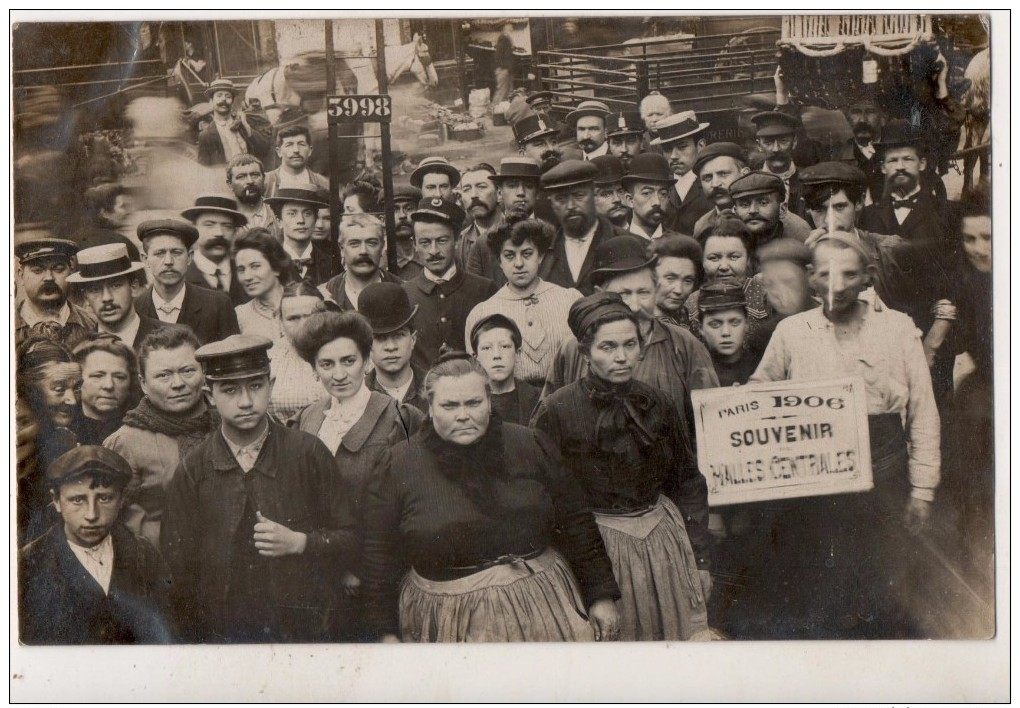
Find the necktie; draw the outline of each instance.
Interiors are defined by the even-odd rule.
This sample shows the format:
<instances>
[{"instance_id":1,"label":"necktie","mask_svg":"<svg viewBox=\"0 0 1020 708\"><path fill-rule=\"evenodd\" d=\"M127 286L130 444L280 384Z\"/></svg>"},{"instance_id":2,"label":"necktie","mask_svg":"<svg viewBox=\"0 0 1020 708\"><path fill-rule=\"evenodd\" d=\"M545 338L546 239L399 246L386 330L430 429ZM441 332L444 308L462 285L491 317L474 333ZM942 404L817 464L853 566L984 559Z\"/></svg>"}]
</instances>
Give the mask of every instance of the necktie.
<instances>
[{"instance_id":1,"label":"necktie","mask_svg":"<svg viewBox=\"0 0 1020 708\"><path fill-rule=\"evenodd\" d=\"M223 273L220 268L216 268L214 275L216 279L216 288L221 291L224 290Z\"/></svg>"},{"instance_id":2,"label":"necktie","mask_svg":"<svg viewBox=\"0 0 1020 708\"><path fill-rule=\"evenodd\" d=\"M912 209L917 205L919 194L918 194L902 199L892 197L892 201L894 209L903 209L901 208Z\"/></svg>"}]
</instances>

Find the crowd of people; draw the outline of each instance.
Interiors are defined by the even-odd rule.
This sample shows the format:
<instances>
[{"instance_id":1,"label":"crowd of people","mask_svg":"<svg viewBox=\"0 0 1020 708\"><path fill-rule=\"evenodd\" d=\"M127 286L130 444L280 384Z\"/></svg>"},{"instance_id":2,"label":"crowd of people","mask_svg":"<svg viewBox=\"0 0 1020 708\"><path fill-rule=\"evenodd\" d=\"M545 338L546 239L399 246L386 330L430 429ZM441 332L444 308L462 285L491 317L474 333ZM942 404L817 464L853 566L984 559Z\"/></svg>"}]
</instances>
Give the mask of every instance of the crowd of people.
<instances>
[{"instance_id":1,"label":"crowd of people","mask_svg":"<svg viewBox=\"0 0 1020 708\"><path fill-rule=\"evenodd\" d=\"M517 152L459 167L440 154L425 158L392 196L395 231L386 233L382 189L368 180L344 185L340 224L330 224L329 178L309 169L313 135L300 120L276 127L273 146L230 111L238 89L227 79L209 85L212 118L199 137L199 160L224 169L224 193L197 195L179 217L145 220L132 238L115 228L130 193L107 184L87 195L103 218L70 239L42 222L14 225L20 637L26 644L236 642L693 640L719 638L911 638L937 636L918 594L935 562L927 551L938 521L963 543L992 545L991 224L987 192L951 202L918 130L864 94L849 96L843 109L853 135L844 145L810 145L794 102L754 115L752 142L706 142L711 124L654 92L622 112L589 98L558 122L547 92L516 97L510 107ZM698 458L692 390L787 380L824 380L860 376L866 385L873 491L712 508Z\"/></svg>"}]
</instances>

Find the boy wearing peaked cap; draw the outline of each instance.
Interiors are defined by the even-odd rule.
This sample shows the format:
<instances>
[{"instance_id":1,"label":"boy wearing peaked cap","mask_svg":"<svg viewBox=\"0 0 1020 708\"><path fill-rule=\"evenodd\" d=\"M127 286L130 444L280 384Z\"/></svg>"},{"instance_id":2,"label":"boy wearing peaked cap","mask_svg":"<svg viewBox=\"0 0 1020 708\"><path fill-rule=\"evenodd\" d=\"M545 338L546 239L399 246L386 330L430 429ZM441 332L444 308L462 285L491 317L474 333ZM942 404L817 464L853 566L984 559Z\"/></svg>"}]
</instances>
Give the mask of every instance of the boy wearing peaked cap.
<instances>
[{"instance_id":1,"label":"boy wearing peaked cap","mask_svg":"<svg viewBox=\"0 0 1020 708\"><path fill-rule=\"evenodd\" d=\"M175 576L174 600L188 622L184 628L189 641L221 643L333 641L344 628L339 579L358 560L359 540L349 508L349 496L336 470L331 452L315 436L274 423L267 414L272 383L267 352L273 342L259 336L235 335L200 348L195 355L205 371L208 398L220 415L221 427L182 460L170 484L161 534L161 548Z\"/></svg>"}]
</instances>

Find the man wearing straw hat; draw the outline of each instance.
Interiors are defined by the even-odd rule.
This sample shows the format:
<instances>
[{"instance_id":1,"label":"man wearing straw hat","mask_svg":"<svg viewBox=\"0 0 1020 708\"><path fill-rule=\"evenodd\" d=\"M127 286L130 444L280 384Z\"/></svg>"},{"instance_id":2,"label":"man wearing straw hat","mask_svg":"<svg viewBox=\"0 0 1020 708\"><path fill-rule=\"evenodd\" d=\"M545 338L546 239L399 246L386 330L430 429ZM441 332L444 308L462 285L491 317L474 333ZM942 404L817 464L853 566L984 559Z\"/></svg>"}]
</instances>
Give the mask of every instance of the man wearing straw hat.
<instances>
[{"instance_id":1,"label":"man wearing straw hat","mask_svg":"<svg viewBox=\"0 0 1020 708\"><path fill-rule=\"evenodd\" d=\"M649 143L653 148L658 146L668 160L675 182L673 189L669 190L669 199L664 207L665 215L662 228L693 236L697 220L712 209L712 202L703 190L694 167L696 159L701 149L705 147L704 133L711 125L706 122L700 122L692 110L661 118L656 124L657 136Z\"/></svg>"},{"instance_id":2,"label":"man wearing straw hat","mask_svg":"<svg viewBox=\"0 0 1020 708\"><path fill-rule=\"evenodd\" d=\"M565 122L575 130L577 147L581 150L584 160L588 160L601 155L608 154L609 150L606 134L606 124L610 111L607 105L599 101L588 100L581 102L577 108L567 115Z\"/></svg>"},{"instance_id":3,"label":"man wearing straw hat","mask_svg":"<svg viewBox=\"0 0 1020 708\"><path fill-rule=\"evenodd\" d=\"M208 166L225 164L238 154L249 153L264 159L269 149L269 145L265 138L247 125L243 117L233 112L233 106L238 90L230 79L216 79L205 89L205 95L213 107L213 123L200 133L198 143L198 160L200 164Z\"/></svg>"}]
</instances>

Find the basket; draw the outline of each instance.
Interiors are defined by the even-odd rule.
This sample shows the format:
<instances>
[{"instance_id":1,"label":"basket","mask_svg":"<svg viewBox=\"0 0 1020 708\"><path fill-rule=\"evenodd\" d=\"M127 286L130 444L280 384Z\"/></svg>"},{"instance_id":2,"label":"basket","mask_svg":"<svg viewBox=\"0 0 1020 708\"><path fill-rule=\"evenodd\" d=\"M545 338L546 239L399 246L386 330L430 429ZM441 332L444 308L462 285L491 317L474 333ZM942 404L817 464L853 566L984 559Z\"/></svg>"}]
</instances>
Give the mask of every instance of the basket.
<instances>
[{"instance_id":1,"label":"basket","mask_svg":"<svg viewBox=\"0 0 1020 708\"><path fill-rule=\"evenodd\" d=\"M780 47L790 47L809 56L834 56L853 46L862 46L868 51L878 55L895 56L909 53L920 44L933 40L932 22L929 15L897 14L893 15L789 15L783 17L781 37L778 42Z\"/></svg>"}]
</instances>

